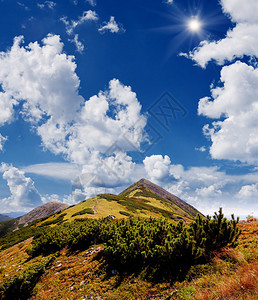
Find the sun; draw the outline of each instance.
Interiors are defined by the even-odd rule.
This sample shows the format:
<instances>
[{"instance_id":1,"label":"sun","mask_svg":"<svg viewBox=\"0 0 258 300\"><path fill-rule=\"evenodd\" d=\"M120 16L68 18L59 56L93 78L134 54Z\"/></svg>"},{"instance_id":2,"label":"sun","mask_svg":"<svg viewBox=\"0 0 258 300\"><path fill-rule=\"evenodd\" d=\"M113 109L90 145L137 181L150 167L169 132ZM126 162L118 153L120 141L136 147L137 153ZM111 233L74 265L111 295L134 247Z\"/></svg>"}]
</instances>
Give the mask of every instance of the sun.
<instances>
[{"instance_id":1,"label":"sun","mask_svg":"<svg viewBox=\"0 0 258 300\"><path fill-rule=\"evenodd\" d=\"M188 22L188 29L193 32L198 32L200 31L202 27L202 23L200 22L198 18L193 18L189 21Z\"/></svg>"}]
</instances>

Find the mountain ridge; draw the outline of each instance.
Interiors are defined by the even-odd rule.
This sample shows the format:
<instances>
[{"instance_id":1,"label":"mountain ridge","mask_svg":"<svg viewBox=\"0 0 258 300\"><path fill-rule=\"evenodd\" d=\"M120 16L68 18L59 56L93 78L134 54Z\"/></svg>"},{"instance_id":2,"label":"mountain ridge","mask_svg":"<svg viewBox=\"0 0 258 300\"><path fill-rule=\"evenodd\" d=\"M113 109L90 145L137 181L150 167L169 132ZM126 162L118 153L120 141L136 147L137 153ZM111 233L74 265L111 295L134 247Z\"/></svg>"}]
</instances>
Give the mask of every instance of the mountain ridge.
<instances>
[{"instance_id":1,"label":"mountain ridge","mask_svg":"<svg viewBox=\"0 0 258 300\"><path fill-rule=\"evenodd\" d=\"M26 214L20 217L16 218L10 218L10 219L0 223L0 237L4 236L5 235L22 227L23 227L27 226L35 221L40 220L38 219L46 218L53 214L61 211L69 207L69 205L63 203L57 202L49 202L47 203L42 205L35 208Z\"/></svg>"},{"instance_id":2,"label":"mountain ridge","mask_svg":"<svg viewBox=\"0 0 258 300\"><path fill-rule=\"evenodd\" d=\"M143 178L141 179L134 184L138 185L142 185L146 187L153 192L162 198L163 198L169 201L175 202L178 206L182 206L185 209L190 212L192 211L196 214L199 213L201 214L198 210L191 205L186 202L173 194L167 191L161 187L155 184L150 181Z\"/></svg>"},{"instance_id":3,"label":"mountain ridge","mask_svg":"<svg viewBox=\"0 0 258 300\"><path fill-rule=\"evenodd\" d=\"M62 211L62 214L54 214L42 222L40 226L46 224L58 224L72 221L76 219L83 219L87 218L91 219L108 218L116 218L118 219L131 217L150 218L148 217L158 218L163 217L172 221L183 220L188 222L194 219L198 213L201 214L198 210L176 196L168 192L162 188L145 179L141 179L117 195L111 194L100 194L92 198L87 199Z\"/></svg>"}]
</instances>

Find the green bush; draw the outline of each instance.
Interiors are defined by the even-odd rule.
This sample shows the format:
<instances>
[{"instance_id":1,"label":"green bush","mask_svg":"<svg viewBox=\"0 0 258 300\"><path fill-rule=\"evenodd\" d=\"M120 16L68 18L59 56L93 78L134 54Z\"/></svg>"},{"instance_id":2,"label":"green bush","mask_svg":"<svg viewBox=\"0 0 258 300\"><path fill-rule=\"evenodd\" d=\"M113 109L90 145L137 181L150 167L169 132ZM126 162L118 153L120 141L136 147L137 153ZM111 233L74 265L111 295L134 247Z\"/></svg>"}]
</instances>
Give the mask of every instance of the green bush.
<instances>
[{"instance_id":1,"label":"green bush","mask_svg":"<svg viewBox=\"0 0 258 300\"><path fill-rule=\"evenodd\" d=\"M93 220L88 219L61 225L57 227L51 228L35 237L29 254L33 256L40 254L47 254L60 250L66 246L73 250L82 249L87 249L90 245L104 243L104 248L103 253L109 265L122 269L135 268L142 268L148 266L153 269L160 271L169 273L178 272L183 272L192 265L208 260L216 251L225 246L235 246L240 231L236 225L238 221L232 218L231 222L224 218L221 210L212 219L209 217L205 218L198 215L194 221L187 227L182 220L175 224L170 223L164 219L157 219L151 218L147 219L133 218L112 221L103 219Z\"/></svg>"},{"instance_id":2,"label":"green bush","mask_svg":"<svg viewBox=\"0 0 258 300\"><path fill-rule=\"evenodd\" d=\"M132 217L132 214L129 213L124 211L119 211L120 214L128 217Z\"/></svg>"},{"instance_id":3,"label":"green bush","mask_svg":"<svg viewBox=\"0 0 258 300\"><path fill-rule=\"evenodd\" d=\"M92 208L87 208L85 209L84 209L80 211L73 214L72 217L78 216L79 215L90 214L94 214L94 212Z\"/></svg>"},{"instance_id":4,"label":"green bush","mask_svg":"<svg viewBox=\"0 0 258 300\"><path fill-rule=\"evenodd\" d=\"M64 221L64 217L65 217L67 213L64 213L60 214L60 212L56 214L60 215L59 216L53 220L50 220L45 222L40 225L41 227L48 226L54 224L60 224Z\"/></svg>"},{"instance_id":5,"label":"green bush","mask_svg":"<svg viewBox=\"0 0 258 300\"><path fill-rule=\"evenodd\" d=\"M0 285L0 298L7 300L23 300L28 299L31 294L34 287L38 281L40 277L44 274L45 270L52 262L55 258L55 256L51 256L41 261L43 262L36 263L23 272L18 274L3 281Z\"/></svg>"}]
</instances>

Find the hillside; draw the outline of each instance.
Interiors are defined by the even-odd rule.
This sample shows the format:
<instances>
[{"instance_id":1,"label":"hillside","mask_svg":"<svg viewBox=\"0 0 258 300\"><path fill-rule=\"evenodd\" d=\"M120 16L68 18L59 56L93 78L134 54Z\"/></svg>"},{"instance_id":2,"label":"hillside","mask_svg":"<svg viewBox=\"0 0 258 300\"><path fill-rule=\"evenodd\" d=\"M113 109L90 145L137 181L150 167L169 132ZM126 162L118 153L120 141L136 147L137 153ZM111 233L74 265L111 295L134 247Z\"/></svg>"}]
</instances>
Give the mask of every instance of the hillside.
<instances>
[{"instance_id":1,"label":"hillside","mask_svg":"<svg viewBox=\"0 0 258 300\"><path fill-rule=\"evenodd\" d=\"M167 275L160 280L151 276L150 270L155 271L152 264L136 272L130 269L129 264L123 271L114 261L109 259L106 255L108 248L102 244L94 245L81 245L79 250L60 246L61 251L57 255L39 254L31 257L25 250L33 247L32 239L28 239L10 248L0 252L0 299L32 299L36 300L55 299L120 299L129 300L134 299L151 300L158 299L162 300L175 299L203 300L208 299L257 299L258 287L258 265L257 261L258 257L258 221L253 222L242 222L237 225L244 232L240 235L238 248L225 247L218 249L208 261L192 265L180 279L173 279ZM58 238L57 233L64 234L61 229L65 225L61 225L55 229L55 237ZM26 298L18 298L13 296L18 290L20 295L27 292ZM49 233L45 232L42 237L41 242L43 246ZM51 252L51 247L47 247L44 251ZM51 246L59 244L58 239ZM4 294L9 293L9 297L4 298ZM111 220L110 225L116 222ZM44 250L40 246L39 251ZM54 242L50 235L50 240ZM181 253L173 254L177 256ZM132 260L137 259L132 256ZM121 223L123 229L124 223Z\"/></svg>"},{"instance_id":2,"label":"hillside","mask_svg":"<svg viewBox=\"0 0 258 300\"><path fill-rule=\"evenodd\" d=\"M18 227L19 225L23 225L25 226L39 219L47 217L53 214L61 211L69 207L69 205L63 203L53 202L49 202L45 204L38 207L37 207L28 213L23 216L18 218Z\"/></svg>"},{"instance_id":3,"label":"hillside","mask_svg":"<svg viewBox=\"0 0 258 300\"><path fill-rule=\"evenodd\" d=\"M0 222L2 222L7 221L12 219L12 218L6 215L0 214Z\"/></svg>"},{"instance_id":4,"label":"hillside","mask_svg":"<svg viewBox=\"0 0 258 300\"><path fill-rule=\"evenodd\" d=\"M34 222L42 218L45 218L53 214L61 211L69 207L69 205L62 203L54 202L50 202L45 204L34 209L28 213L20 217L14 219L10 218L10 219L4 222L0 223L0 237L1 237L8 233L28 225L29 224Z\"/></svg>"},{"instance_id":5,"label":"hillside","mask_svg":"<svg viewBox=\"0 0 258 300\"><path fill-rule=\"evenodd\" d=\"M183 220L188 222L194 219L194 218L199 212L193 207L177 197L169 193L160 187L144 179L140 180L118 195L108 194L101 194L95 197L86 200L74 206L69 207L60 214L51 216L41 224L54 222L55 223L70 221L83 218L98 219L112 216L117 219L126 218L131 216L138 217L152 217L156 218L163 217L173 221Z\"/></svg>"}]
</instances>

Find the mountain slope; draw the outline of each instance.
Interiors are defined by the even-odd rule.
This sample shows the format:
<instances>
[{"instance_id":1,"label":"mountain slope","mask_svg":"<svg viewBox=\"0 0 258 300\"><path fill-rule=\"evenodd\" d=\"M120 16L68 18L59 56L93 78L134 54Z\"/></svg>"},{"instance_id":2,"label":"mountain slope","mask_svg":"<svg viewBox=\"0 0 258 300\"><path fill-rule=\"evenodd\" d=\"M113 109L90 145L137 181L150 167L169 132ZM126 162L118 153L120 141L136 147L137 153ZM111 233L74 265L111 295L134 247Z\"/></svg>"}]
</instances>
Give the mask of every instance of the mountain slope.
<instances>
[{"instance_id":1,"label":"mountain slope","mask_svg":"<svg viewBox=\"0 0 258 300\"><path fill-rule=\"evenodd\" d=\"M19 218L18 219L18 225L24 225L24 226L28 225L28 224L40 219L43 218L47 217L53 214L61 211L69 207L69 205L63 203L53 202L49 202L45 204L38 207L37 207L25 215Z\"/></svg>"},{"instance_id":2,"label":"mountain slope","mask_svg":"<svg viewBox=\"0 0 258 300\"><path fill-rule=\"evenodd\" d=\"M145 179L141 179L123 192L119 195L127 196L125 195L130 195L135 189L144 187L148 190L160 197L172 203L173 203L185 211L193 217L194 217L200 212L192 206L179 198L176 196L170 193L164 189L153 183Z\"/></svg>"},{"instance_id":3,"label":"mountain slope","mask_svg":"<svg viewBox=\"0 0 258 300\"><path fill-rule=\"evenodd\" d=\"M174 195L169 193L163 189L147 180L143 179L137 182L118 195L108 194L101 194L93 198L88 199L74 206L72 206L62 211L62 214L56 214L41 222L40 224L55 224L76 219L87 218L95 219L108 217L112 216L118 219L132 216L137 217L156 217L154 218L164 217L171 220L178 220L182 219L186 221L191 221L199 213L196 209Z\"/></svg>"},{"instance_id":4,"label":"mountain slope","mask_svg":"<svg viewBox=\"0 0 258 300\"><path fill-rule=\"evenodd\" d=\"M45 218L53 214L61 211L69 207L69 205L62 203L54 202L50 202L45 204L34 209L28 213L20 217L14 219L10 219L4 222L0 223L0 238L8 233L13 231L19 228L26 226L31 223L42 218Z\"/></svg>"}]
</instances>

